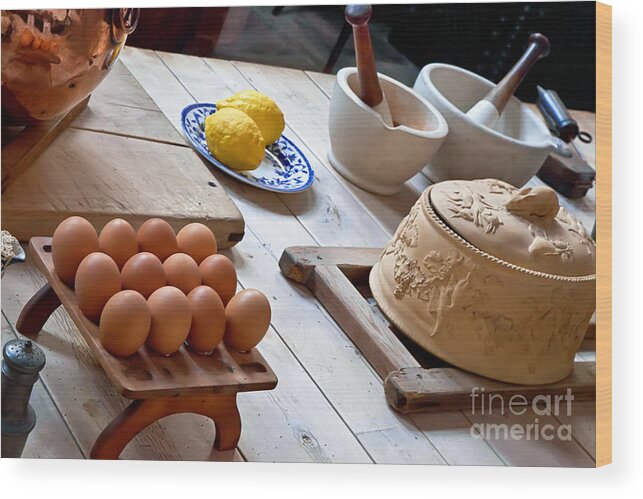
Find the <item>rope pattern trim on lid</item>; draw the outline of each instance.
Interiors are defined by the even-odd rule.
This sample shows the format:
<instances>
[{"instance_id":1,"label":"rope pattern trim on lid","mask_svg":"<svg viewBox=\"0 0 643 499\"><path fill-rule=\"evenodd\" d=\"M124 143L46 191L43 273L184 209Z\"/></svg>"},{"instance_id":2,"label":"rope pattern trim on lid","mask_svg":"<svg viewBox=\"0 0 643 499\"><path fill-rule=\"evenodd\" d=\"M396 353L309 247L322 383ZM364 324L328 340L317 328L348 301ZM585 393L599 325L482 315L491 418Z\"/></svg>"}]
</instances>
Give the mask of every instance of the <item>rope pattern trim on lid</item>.
<instances>
[{"instance_id":1,"label":"rope pattern trim on lid","mask_svg":"<svg viewBox=\"0 0 643 499\"><path fill-rule=\"evenodd\" d=\"M595 281L596 277L595 274L580 276L565 276L547 273L525 268L511 263L494 256L481 250L469 242L456 232L447 224L442 219L433 208L430 198L430 192L433 186L426 189L424 202L422 204L433 221L442 229L453 238L473 252L482 257L492 262L509 269L530 275L557 281L570 282L586 282Z\"/></svg>"}]
</instances>

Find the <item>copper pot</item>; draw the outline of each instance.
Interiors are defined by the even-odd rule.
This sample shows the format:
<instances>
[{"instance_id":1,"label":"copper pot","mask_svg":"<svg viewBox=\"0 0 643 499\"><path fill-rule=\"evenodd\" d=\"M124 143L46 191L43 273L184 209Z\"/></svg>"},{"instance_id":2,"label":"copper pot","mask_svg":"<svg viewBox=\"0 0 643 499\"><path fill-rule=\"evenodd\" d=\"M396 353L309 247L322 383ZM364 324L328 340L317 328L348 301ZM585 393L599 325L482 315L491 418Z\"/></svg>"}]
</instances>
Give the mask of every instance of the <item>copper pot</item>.
<instances>
[{"instance_id":1,"label":"copper pot","mask_svg":"<svg viewBox=\"0 0 643 499\"><path fill-rule=\"evenodd\" d=\"M50 120L63 115L89 95L106 76L116 60L129 34L133 32L138 21L139 9L116 8L110 9L7 10L2 11L1 39L2 119L2 124L21 125L41 120Z\"/></svg>"}]
</instances>

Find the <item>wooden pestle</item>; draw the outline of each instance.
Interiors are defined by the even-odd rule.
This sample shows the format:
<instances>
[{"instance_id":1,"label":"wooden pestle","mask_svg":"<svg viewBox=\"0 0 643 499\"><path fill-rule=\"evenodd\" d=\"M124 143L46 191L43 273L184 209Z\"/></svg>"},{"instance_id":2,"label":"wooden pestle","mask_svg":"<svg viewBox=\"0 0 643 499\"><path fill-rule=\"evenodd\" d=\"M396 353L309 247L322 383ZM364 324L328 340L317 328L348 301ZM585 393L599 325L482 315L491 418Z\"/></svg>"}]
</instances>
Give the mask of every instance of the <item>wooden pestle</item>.
<instances>
[{"instance_id":1,"label":"wooden pestle","mask_svg":"<svg viewBox=\"0 0 643 499\"><path fill-rule=\"evenodd\" d=\"M509 100L525 77L537 60L547 56L550 51L550 44L548 39L543 35L539 33L535 33L530 35L528 40L529 44L526 50L518 61L499 83L480 101L471 108L467 113L470 118L483 125L492 128L499 118Z\"/></svg>"},{"instance_id":2,"label":"wooden pestle","mask_svg":"<svg viewBox=\"0 0 643 499\"><path fill-rule=\"evenodd\" d=\"M372 5L355 4L346 6L345 17L348 23L352 25L360 89L359 97L366 104L378 112L387 125L393 126L392 117L378 78L368 25L372 12Z\"/></svg>"}]
</instances>

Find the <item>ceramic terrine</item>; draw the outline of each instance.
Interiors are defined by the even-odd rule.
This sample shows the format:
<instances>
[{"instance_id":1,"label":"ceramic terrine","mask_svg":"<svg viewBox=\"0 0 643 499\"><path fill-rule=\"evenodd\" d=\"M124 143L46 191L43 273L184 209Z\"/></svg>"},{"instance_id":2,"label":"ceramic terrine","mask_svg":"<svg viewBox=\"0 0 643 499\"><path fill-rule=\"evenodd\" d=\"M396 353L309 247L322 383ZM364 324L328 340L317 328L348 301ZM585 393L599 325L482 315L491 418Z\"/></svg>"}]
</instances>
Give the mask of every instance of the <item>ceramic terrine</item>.
<instances>
[{"instance_id":1,"label":"ceramic terrine","mask_svg":"<svg viewBox=\"0 0 643 499\"><path fill-rule=\"evenodd\" d=\"M559 381L571 372L575 355L595 308L595 245L582 224L559 205L555 192L546 187L518 189L503 181L488 179L469 181L447 181L431 186L425 191L401 224L369 276L373 294L383 311L401 331L426 350L456 366L480 375L506 382L525 384L541 384Z\"/></svg>"}]
</instances>

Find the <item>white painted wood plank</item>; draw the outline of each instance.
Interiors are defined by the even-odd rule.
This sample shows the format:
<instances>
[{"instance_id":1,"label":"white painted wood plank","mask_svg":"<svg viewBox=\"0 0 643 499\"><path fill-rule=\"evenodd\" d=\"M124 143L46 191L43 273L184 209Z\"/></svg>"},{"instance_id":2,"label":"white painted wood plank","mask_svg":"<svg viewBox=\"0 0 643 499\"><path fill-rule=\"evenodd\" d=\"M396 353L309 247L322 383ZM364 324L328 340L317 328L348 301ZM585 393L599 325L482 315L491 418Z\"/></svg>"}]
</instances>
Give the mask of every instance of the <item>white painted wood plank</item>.
<instances>
[{"instance_id":1,"label":"white painted wood plank","mask_svg":"<svg viewBox=\"0 0 643 499\"><path fill-rule=\"evenodd\" d=\"M536 414L530 407L523 415L510 414L507 409L503 415L496 411L492 414L481 414L480 409L474 413L470 411L465 411L472 422L499 456L510 466L586 467L595 467L595 462L573 437L573 432L568 441L566 431L558 433L561 424L554 416ZM514 425L522 429L523 436L519 438L511 435L511 429Z\"/></svg>"},{"instance_id":2,"label":"white painted wood plank","mask_svg":"<svg viewBox=\"0 0 643 499\"><path fill-rule=\"evenodd\" d=\"M580 444L591 456L595 458L595 432L593 427L595 420L595 404L591 402L577 403L578 409L574 411L572 416L557 416L556 418L559 422L572 425L574 436ZM562 205L577 216L589 231L593 225L595 217L595 188L592 188L583 199L572 200L559 196ZM330 98L332 94L332 90L336 79L334 75L306 71L307 76ZM589 120L586 112L571 112L578 120L582 128L595 136L595 121ZM594 164L595 150L595 144L582 144L578 145L585 155L590 164ZM595 352L579 352L577 356L578 360L595 361ZM529 185L546 185L539 179L535 177L530 181ZM485 455L479 456L470 455L470 459L474 462L485 459ZM455 452L456 458L465 454L461 452ZM453 458L447 457L450 463Z\"/></svg>"},{"instance_id":3,"label":"white painted wood plank","mask_svg":"<svg viewBox=\"0 0 643 499\"><path fill-rule=\"evenodd\" d=\"M30 403L36 413L36 425L29 435L21 457L26 458L47 458L80 459L84 457L54 402L47 392L41 380L35 383L31 396ZM7 319L2 315L2 348L9 341L18 338Z\"/></svg>"},{"instance_id":4,"label":"white painted wood plank","mask_svg":"<svg viewBox=\"0 0 643 499\"><path fill-rule=\"evenodd\" d=\"M490 453L488 447L484 453L485 454L490 463L494 460L494 456ZM268 244L269 248L274 252L274 248L278 245L272 244ZM371 433L368 431L363 432L358 432L359 436L360 435L367 435ZM261 237L260 236L259 241L266 241L266 239ZM241 208L245 215L246 213L243 208ZM462 429L467 429L469 428L464 427L464 425ZM238 205L240 200L236 200ZM178 56L180 58L185 56ZM363 436L362 438L366 438L367 437ZM400 215L400 219L401 217L403 215ZM171 103L169 106L171 107ZM304 364L306 365L305 361ZM247 220L247 215L246 218Z\"/></svg>"},{"instance_id":5,"label":"white painted wood plank","mask_svg":"<svg viewBox=\"0 0 643 499\"><path fill-rule=\"evenodd\" d=\"M232 251L241 284L249 283L270 295L273 308L273 326L293 351L355 434L371 431L370 445L367 451L376 462L406 462L408 454L415 456L412 462L435 463L443 462L439 454L422 433L392 411L382 395L381 381L343 333L315 301L307 290L302 289L303 299L296 300L297 292L279 273L277 261L283 247L276 247L273 237L256 236L255 231L278 230L286 244L316 244L313 238L304 230L286 234L278 222L272 223L269 211L262 211L256 221L240 206L246 220L248 230L244 241ZM171 117L178 96L186 91L177 80L170 82L169 71L160 58L154 63L151 52L127 51L123 59L130 70L152 96L159 107ZM380 431L398 427L397 446L391 445L390 439ZM237 261L238 255L247 253L251 264L247 265ZM188 94L183 96L182 106L195 99ZM162 74L164 87L157 91L155 86ZM276 253L269 253L262 241L270 241L270 249ZM154 72L154 77L149 80L145 77ZM377 445L371 443L377 437ZM351 379L350 383L340 380Z\"/></svg>"},{"instance_id":6,"label":"white painted wood plank","mask_svg":"<svg viewBox=\"0 0 643 499\"><path fill-rule=\"evenodd\" d=\"M303 71L233 61L234 64L257 90L276 96L283 95L287 97L281 105L289 125L332 175L340 180L374 219L389 233L393 233L401 220L408 212L423 190L429 185L429 181L419 174L404 185L399 193L393 196L381 196L369 193L353 185L338 174L330 165L327 158L327 153L330 142L328 131L329 98L320 99L320 89Z\"/></svg>"},{"instance_id":7,"label":"white painted wood plank","mask_svg":"<svg viewBox=\"0 0 643 499\"><path fill-rule=\"evenodd\" d=\"M128 403L114 391L111 384L67 314L61 309L53 314L42 331L33 339L43 350L47 358L47 365L41 373L41 379L66 422L84 455L88 456L90 450L99 434ZM126 459L166 460L205 459L211 454L214 430L203 423L204 418L191 415L195 424L173 424L167 427L165 422L155 424L146 429L127 446L121 456ZM2 309L7 319L14 328L19 313L26 302L45 282L39 271L29 263L12 265L2 278Z\"/></svg>"},{"instance_id":8,"label":"white painted wood plank","mask_svg":"<svg viewBox=\"0 0 643 499\"><path fill-rule=\"evenodd\" d=\"M346 234L350 232L351 244L358 246L383 246L389 239L372 218L363 216L363 210L340 182L326 170L302 141L295 141L309 160L316 176L315 184L307 191L296 195L281 194L259 195L259 190L251 188L245 190L242 197L244 201L256 204L266 203L267 198L278 198L270 201L283 215L297 217L303 226L323 245L345 244ZM250 84L230 62L216 59L202 59L169 53L158 53L158 55L187 89L195 100L203 102L215 102L240 90L252 88ZM283 134L292 138L296 133L287 127ZM239 183L234 181L226 182L226 186ZM287 209L277 207L280 203Z\"/></svg>"},{"instance_id":9,"label":"white painted wood plank","mask_svg":"<svg viewBox=\"0 0 643 499\"><path fill-rule=\"evenodd\" d=\"M589 401L585 402L574 402L572 405L572 412L570 416L565 412L556 417L562 424L567 424L571 426L573 436L592 458L596 460L596 405L594 401Z\"/></svg>"},{"instance_id":10,"label":"white painted wood plank","mask_svg":"<svg viewBox=\"0 0 643 499\"><path fill-rule=\"evenodd\" d=\"M340 185L336 178L326 172L322 165L317 162L316 172L324 172L325 184L312 187L316 190L310 209L316 216L309 218L298 216L297 210L291 210L314 239L311 244L357 246L371 245L375 242L379 248L388 241L389 237L381 227L368 225L372 220L361 207L356 209L350 193ZM250 88L250 84L230 62L213 59L203 59L205 66L201 65L197 59L176 54L158 53L159 56L197 101L208 101L214 93L225 96L237 91ZM249 225L260 228L254 230L269 247L275 249L293 244L301 239L291 239L297 235L290 231L274 230L274 225L260 223L267 217L264 211L257 212L248 206L247 209L241 208ZM471 442L466 425L456 429L452 429L452 438L464 439L461 444L462 454L469 461L474 456L481 456L482 463L491 464L498 464L502 463L485 443ZM343 220L343 228L330 235L324 227L333 221L327 221L326 217L319 217L318 213L328 214L332 205L324 205L328 199L332 204L333 219ZM458 420L463 426L469 421L457 412L438 416L448 418L452 425ZM259 204L255 201L257 190L250 189L240 198L235 198L238 205L242 205L250 195L254 205ZM426 436L432 441L431 426L423 419L423 427ZM300 196L280 196L286 206L290 200ZM364 240L361 228L368 227L368 239ZM438 428L436 439L440 442L443 434L442 428ZM274 243L281 240L283 234L288 236L281 246ZM225 185L235 191L236 181ZM449 451L450 447L445 449L435 446L440 453ZM318 192L323 189L322 196L324 201L320 202ZM453 464L461 464L462 460L453 459ZM273 256L278 257L280 252L272 251ZM362 438L368 438L369 433L364 433ZM301 147L306 151L304 143L300 143ZM285 133L290 134L292 130L287 129ZM470 448L466 450L467 440Z\"/></svg>"},{"instance_id":11,"label":"white painted wood plank","mask_svg":"<svg viewBox=\"0 0 643 499\"><path fill-rule=\"evenodd\" d=\"M456 456L461 456L461 461L455 460L453 464L468 464L479 459L481 463L492 464L498 464L498 455L485 446L478 447L472 447L468 454L463 448L461 452L451 453L452 459ZM250 81L256 81L260 80L266 71L272 74L275 68L267 68L264 66L245 63L234 63L247 76L246 71L250 68L254 69L253 78L248 77ZM323 90L324 95L329 96L334 82L334 77L327 75L321 75L319 88ZM460 443L466 442L465 445L470 445L470 435L463 435L463 429L468 429L471 424L464 424L456 430ZM453 416L442 414L437 417L434 416L433 424L453 424ZM576 205L579 202L567 202L563 199L562 203L569 209L580 217L584 216L583 211L578 209ZM417 190L421 190L426 187L422 176L418 176L409 183L421 187ZM436 430L435 437L431 440L435 445L444 434ZM524 445L519 442L513 442L516 449L516 455L520 455L520 448ZM289 83L294 80L293 71L290 70L288 79ZM294 86L290 85L291 93L300 89L299 85ZM445 456L452 447L447 446L446 451L442 451ZM299 132L298 126L294 125L295 132ZM535 178L532 182L536 183L541 182ZM273 90L273 95L281 95ZM475 452L480 452L480 454L474 457ZM581 201L581 203L587 204L587 200ZM400 217L405 215L407 213L401 213ZM469 456L462 461L463 456ZM510 453L507 458L510 459Z\"/></svg>"},{"instance_id":12,"label":"white painted wood plank","mask_svg":"<svg viewBox=\"0 0 643 499\"><path fill-rule=\"evenodd\" d=\"M270 364L275 359L275 369L280 380L274 394L265 392L239 395L239 406L244 428L239 447L247 460L267 461L314 462L317 458L324 462L370 462L368 456L346 426L274 332L270 331L262 344L262 352ZM100 432L128 402L116 393L64 310L60 310L54 313L36 340L45 351L48 359L48 366L42 377L50 388L51 393L86 455ZM197 415L187 414L171 416L143 431L123 452L122 457L127 459L218 460L242 460L241 453L220 453L213 449L214 427L208 419ZM2 280L2 308L10 322L14 324L23 305L45 281L38 271L28 264L17 264L9 268ZM293 428L306 428L298 434L293 434ZM298 403L301 398L306 398L306 405ZM309 442L320 442L318 447Z\"/></svg>"}]
</instances>

